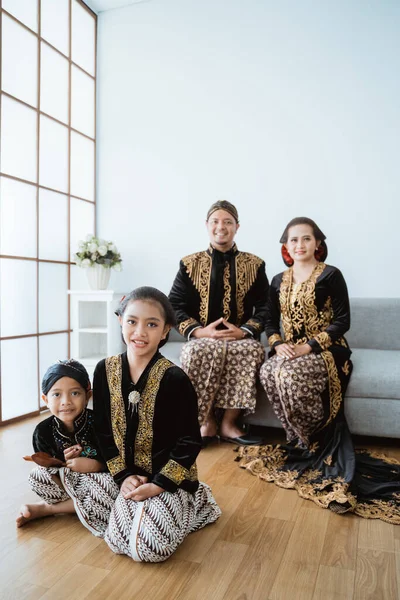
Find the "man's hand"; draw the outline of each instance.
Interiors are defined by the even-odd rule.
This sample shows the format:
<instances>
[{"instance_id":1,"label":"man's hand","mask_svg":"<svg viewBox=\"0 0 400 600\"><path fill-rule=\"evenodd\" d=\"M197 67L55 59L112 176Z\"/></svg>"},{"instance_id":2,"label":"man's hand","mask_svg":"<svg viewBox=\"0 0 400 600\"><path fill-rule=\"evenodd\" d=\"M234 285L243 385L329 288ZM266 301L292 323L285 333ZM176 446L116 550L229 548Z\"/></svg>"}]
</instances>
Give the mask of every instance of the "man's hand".
<instances>
[{"instance_id":1,"label":"man's hand","mask_svg":"<svg viewBox=\"0 0 400 600\"><path fill-rule=\"evenodd\" d=\"M79 445L74 445L64 450L64 457L66 461L79 457L82 451L82 447Z\"/></svg>"},{"instance_id":2,"label":"man's hand","mask_svg":"<svg viewBox=\"0 0 400 600\"><path fill-rule=\"evenodd\" d=\"M66 459L66 466L73 471L83 473L91 473L103 471L105 468L103 464L95 459L84 457L76 457L78 458Z\"/></svg>"},{"instance_id":3,"label":"man's hand","mask_svg":"<svg viewBox=\"0 0 400 600\"><path fill-rule=\"evenodd\" d=\"M245 338L246 336L246 332L242 329L237 327L231 323L224 319L223 318L223 323L225 327L227 327L228 332L229 330L230 337L225 339L237 340L241 340Z\"/></svg>"},{"instance_id":4,"label":"man's hand","mask_svg":"<svg viewBox=\"0 0 400 600\"><path fill-rule=\"evenodd\" d=\"M158 495L165 491L164 489L153 483L145 483L135 489L124 496L125 499L131 499L139 502ZM122 486L121 489L122 492Z\"/></svg>"},{"instance_id":5,"label":"man's hand","mask_svg":"<svg viewBox=\"0 0 400 600\"><path fill-rule=\"evenodd\" d=\"M230 340L243 339L244 335L244 331L240 329L229 323L222 317L203 328L195 329L192 334L191 337L199 339L200 338L207 338L225 340ZM217 327L222 324L228 329L217 329Z\"/></svg>"},{"instance_id":6,"label":"man's hand","mask_svg":"<svg viewBox=\"0 0 400 600\"><path fill-rule=\"evenodd\" d=\"M126 478L123 482L121 486L121 493L125 499L130 498L132 493L136 491L137 488L143 485L147 484L148 478L144 476L136 475L131 475Z\"/></svg>"}]
</instances>

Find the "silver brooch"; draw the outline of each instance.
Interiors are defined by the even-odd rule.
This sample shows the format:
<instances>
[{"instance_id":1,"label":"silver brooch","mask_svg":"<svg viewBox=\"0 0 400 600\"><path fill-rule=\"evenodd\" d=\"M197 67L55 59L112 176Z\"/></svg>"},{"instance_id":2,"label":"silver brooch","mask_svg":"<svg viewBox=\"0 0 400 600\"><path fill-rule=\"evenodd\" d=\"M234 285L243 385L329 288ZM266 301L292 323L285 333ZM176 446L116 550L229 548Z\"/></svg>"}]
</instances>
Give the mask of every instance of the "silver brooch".
<instances>
[{"instance_id":1,"label":"silver brooch","mask_svg":"<svg viewBox=\"0 0 400 600\"><path fill-rule=\"evenodd\" d=\"M137 411L137 407L139 403L141 397L139 392L135 390L135 391L130 392L128 396L128 399L130 407L134 410L136 409Z\"/></svg>"}]
</instances>

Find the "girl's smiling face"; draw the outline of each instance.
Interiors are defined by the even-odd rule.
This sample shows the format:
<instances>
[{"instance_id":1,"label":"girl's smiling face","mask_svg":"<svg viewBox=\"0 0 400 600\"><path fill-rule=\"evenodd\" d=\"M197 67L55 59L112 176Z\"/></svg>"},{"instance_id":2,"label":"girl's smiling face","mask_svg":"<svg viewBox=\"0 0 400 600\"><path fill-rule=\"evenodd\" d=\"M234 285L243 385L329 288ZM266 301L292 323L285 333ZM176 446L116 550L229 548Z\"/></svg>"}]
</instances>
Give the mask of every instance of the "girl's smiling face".
<instances>
[{"instance_id":1,"label":"girl's smiling face","mask_svg":"<svg viewBox=\"0 0 400 600\"><path fill-rule=\"evenodd\" d=\"M51 413L64 423L68 431L74 431L74 422L86 407L92 392L87 392L75 379L68 377L62 377L55 382L46 395L42 394L42 399L48 407Z\"/></svg>"},{"instance_id":2,"label":"girl's smiling face","mask_svg":"<svg viewBox=\"0 0 400 600\"><path fill-rule=\"evenodd\" d=\"M121 324L123 338L129 352L135 356L143 358L146 357L150 358L157 352L159 344L168 334L170 328L165 322L165 317L159 303L151 300L134 300L126 306L123 316L119 316L119 320Z\"/></svg>"}]
</instances>

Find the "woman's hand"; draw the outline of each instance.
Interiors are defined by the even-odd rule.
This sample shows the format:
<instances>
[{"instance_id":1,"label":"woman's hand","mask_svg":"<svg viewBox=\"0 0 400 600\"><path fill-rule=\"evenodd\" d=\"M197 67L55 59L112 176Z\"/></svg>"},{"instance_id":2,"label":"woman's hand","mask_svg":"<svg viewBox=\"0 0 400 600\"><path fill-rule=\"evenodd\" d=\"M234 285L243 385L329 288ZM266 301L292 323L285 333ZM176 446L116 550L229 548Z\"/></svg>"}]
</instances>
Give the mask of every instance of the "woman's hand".
<instances>
[{"instance_id":1,"label":"woman's hand","mask_svg":"<svg viewBox=\"0 0 400 600\"><path fill-rule=\"evenodd\" d=\"M306 344L301 344L294 347L295 353L295 358L309 354L312 350L311 346L309 344L305 343Z\"/></svg>"},{"instance_id":2,"label":"woman's hand","mask_svg":"<svg viewBox=\"0 0 400 600\"><path fill-rule=\"evenodd\" d=\"M79 445L74 445L64 450L64 457L66 461L79 457L82 451L82 447Z\"/></svg>"},{"instance_id":3,"label":"woman's hand","mask_svg":"<svg viewBox=\"0 0 400 600\"><path fill-rule=\"evenodd\" d=\"M76 457L78 458L66 459L66 466L73 471L83 473L90 473L99 472L104 470L104 465L100 461L93 459L85 457Z\"/></svg>"},{"instance_id":4,"label":"woman's hand","mask_svg":"<svg viewBox=\"0 0 400 600\"><path fill-rule=\"evenodd\" d=\"M120 489L122 494L125 499L130 498L132 493L139 487L143 485L147 484L148 478L144 476L136 475L131 475L126 478L123 482Z\"/></svg>"},{"instance_id":5,"label":"woman's hand","mask_svg":"<svg viewBox=\"0 0 400 600\"><path fill-rule=\"evenodd\" d=\"M295 346L292 344L291 344L284 343L280 344L275 347L275 351L278 357L285 359L291 359L296 358Z\"/></svg>"},{"instance_id":6,"label":"woman's hand","mask_svg":"<svg viewBox=\"0 0 400 600\"><path fill-rule=\"evenodd\" d=\"M275 351L277 355L281 358L292 360L305 355L309 354L312 350L311 346L308 343L296 345L283 343L275 347Z\"/></svg>"},{"instance_id":7,"label":"woman's hand","mask_svg":"<svg viewBox=\"0 0 400 600\"><path fill-rule=\"evenodd\" d=\"M128 494L123 496L126 499L131 499L139 502L158 495L165 491L164 489L153 483L145 483Z\"/></svg>"}]
</instances>

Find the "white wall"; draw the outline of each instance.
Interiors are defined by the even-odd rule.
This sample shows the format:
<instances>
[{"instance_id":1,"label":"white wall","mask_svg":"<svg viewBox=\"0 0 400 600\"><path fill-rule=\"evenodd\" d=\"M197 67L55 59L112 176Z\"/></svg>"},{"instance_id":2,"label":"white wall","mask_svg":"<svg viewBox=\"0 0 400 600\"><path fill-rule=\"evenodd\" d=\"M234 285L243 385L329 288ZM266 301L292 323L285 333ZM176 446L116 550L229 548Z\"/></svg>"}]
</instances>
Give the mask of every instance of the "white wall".
<instances>
[{"instance_id":1,"label":"white wall","mask_svg":"<svg viewBox=\"0 0 400 600\"><path fill-rule=\"evenodd\" d=\"M287 221L301 214L315 219L327 236L330 263L342 268L352 296L400 296L399 268L400 98L400 3L396 0L337 0L330 2L303 0L153 0L99 14L98 63L98 234L117 243L124 259L124 272L113 275L112 287L126 290L149 283L168 293L182 255L206 248L208 242L204 224L207 209L216 199L227 199L236 204L241 220L237 246L265 258L269 277L282 270L279 239Z\"/></svg>"}]
</instances>

